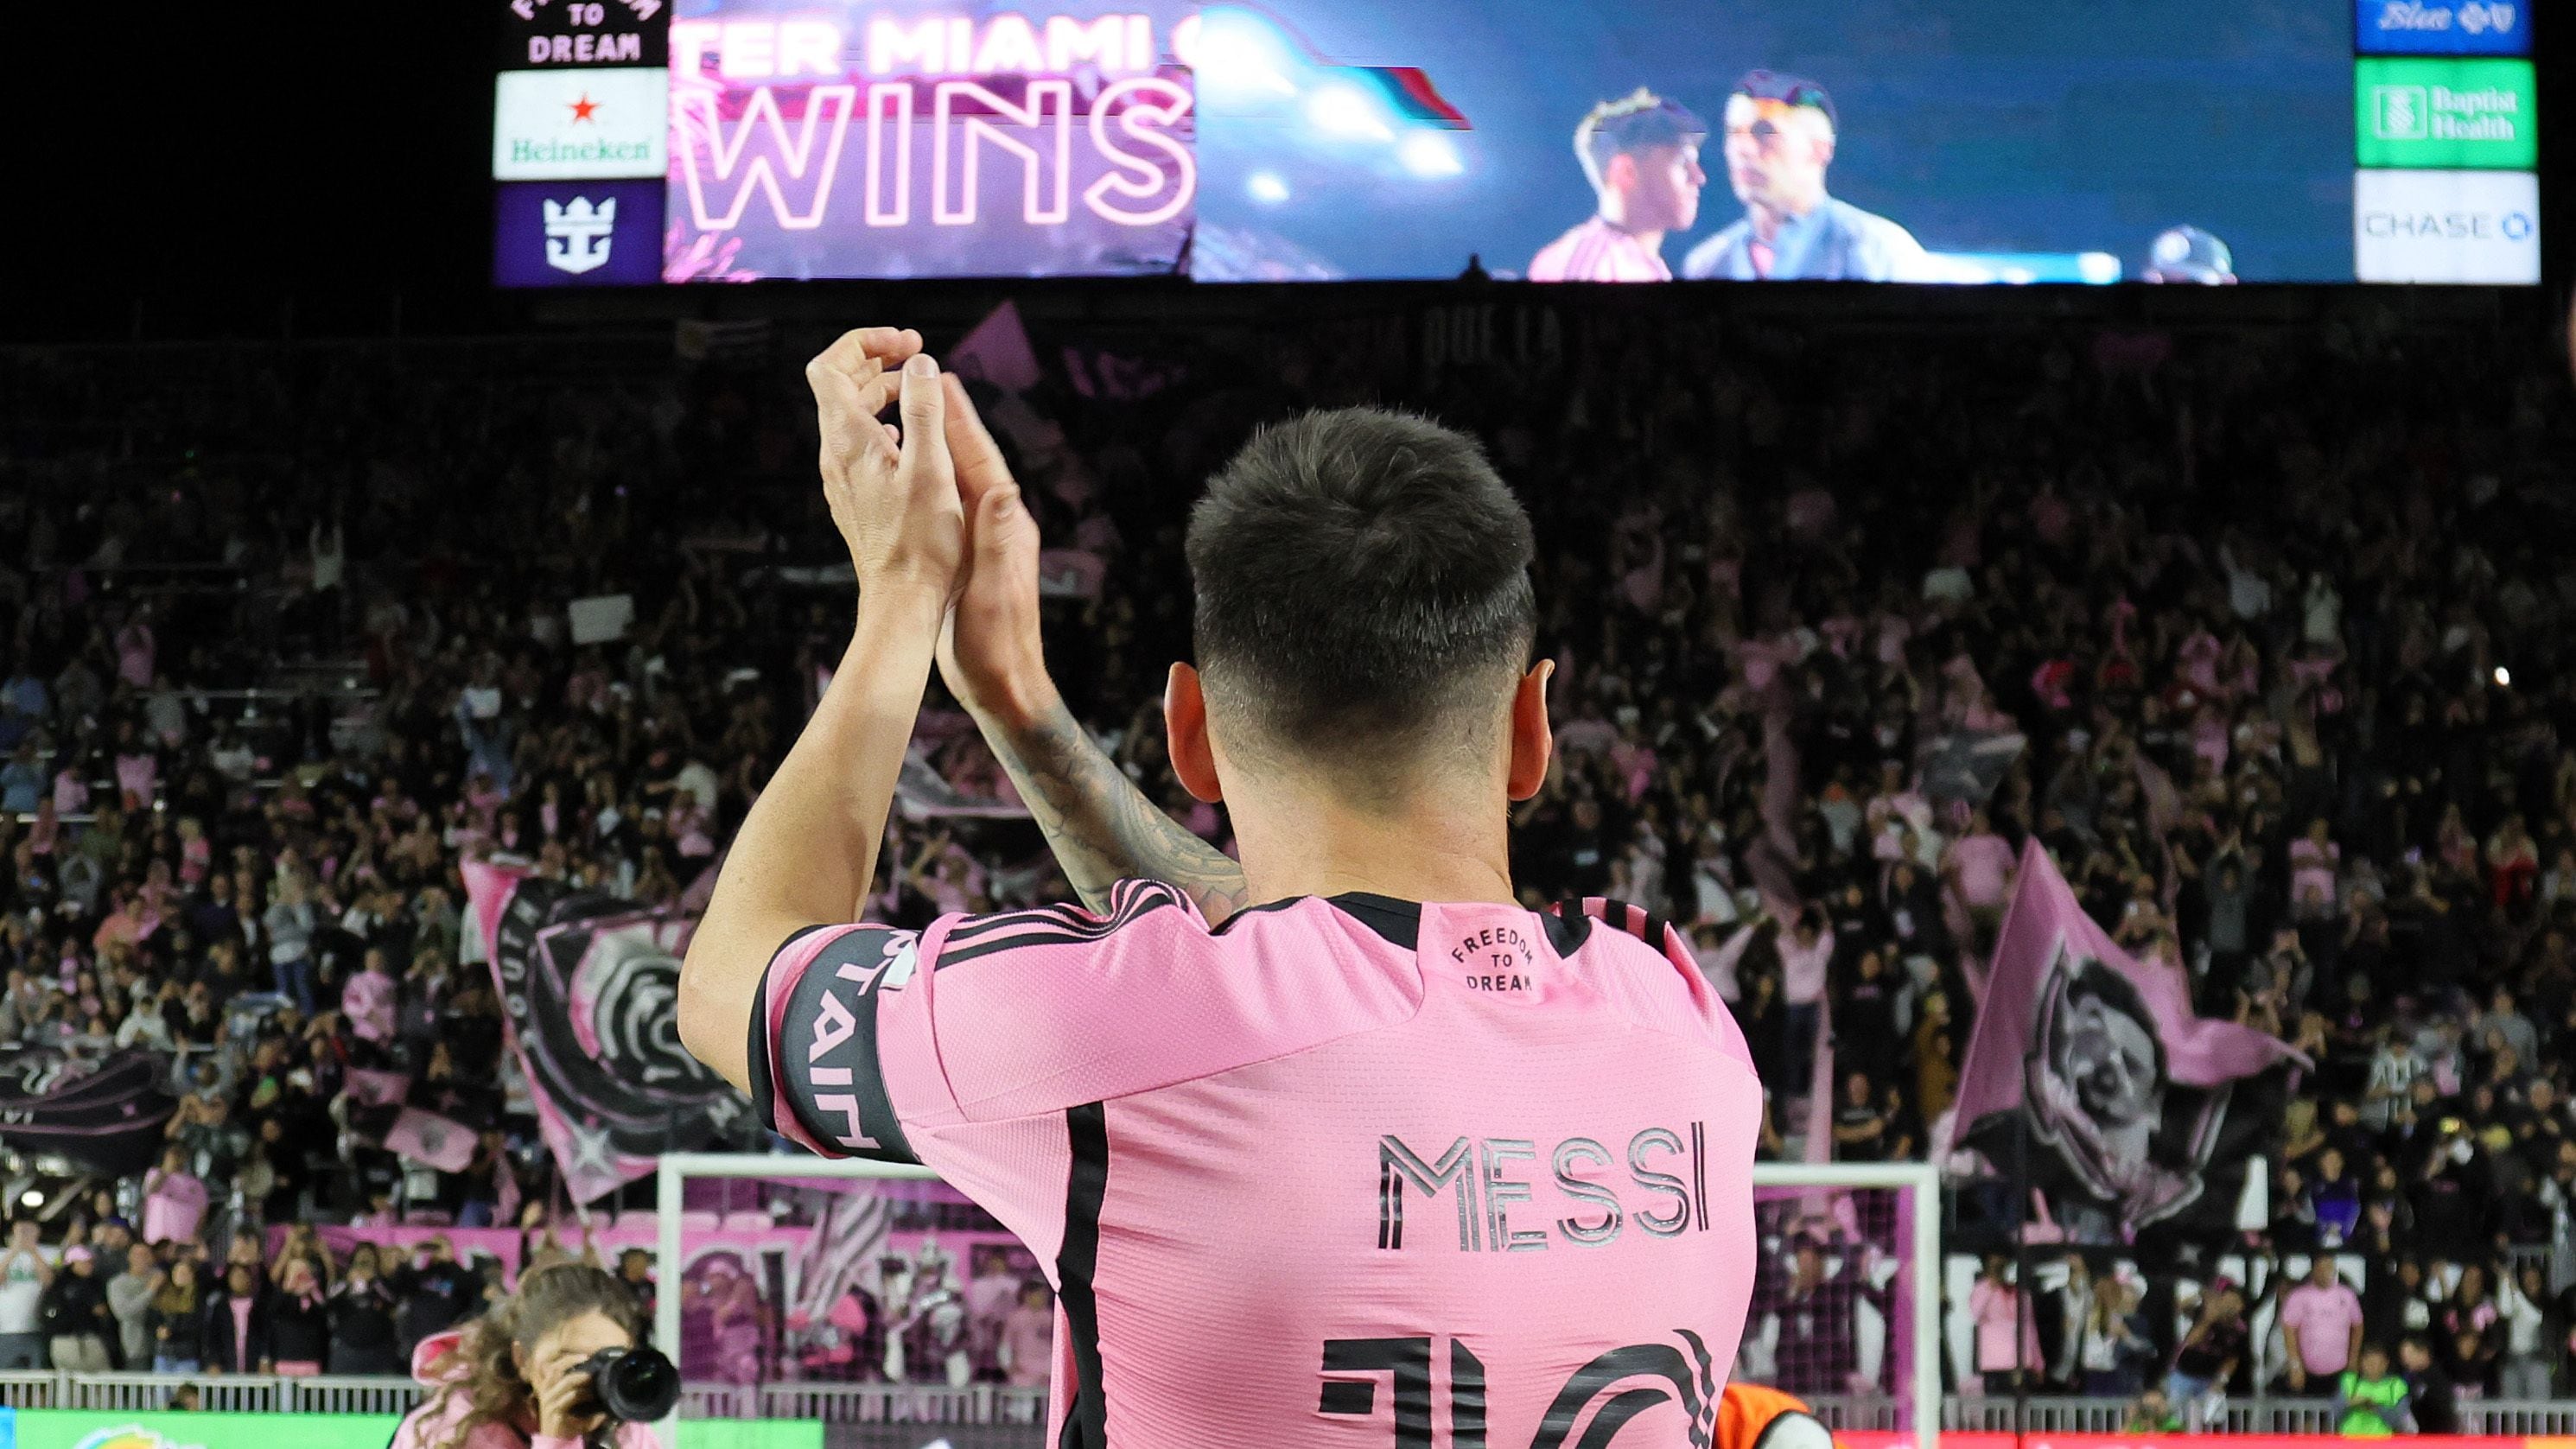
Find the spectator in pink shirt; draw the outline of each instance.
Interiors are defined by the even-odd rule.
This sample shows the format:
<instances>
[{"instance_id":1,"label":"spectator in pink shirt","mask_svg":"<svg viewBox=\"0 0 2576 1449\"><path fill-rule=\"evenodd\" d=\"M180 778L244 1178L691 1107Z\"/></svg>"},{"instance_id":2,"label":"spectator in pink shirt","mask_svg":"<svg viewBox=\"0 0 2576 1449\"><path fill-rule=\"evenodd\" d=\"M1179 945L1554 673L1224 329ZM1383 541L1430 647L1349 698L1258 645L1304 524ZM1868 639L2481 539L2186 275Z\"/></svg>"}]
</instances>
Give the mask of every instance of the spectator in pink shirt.
<instances>
[{"instance_id":1,"label":"spectator in pink shirt","mask_svg":"<svg viewBox=\"0 0 2576 1449\"><path fill-rule=\"evenodd\" d=\"M2363 1333L2364 1314L2358 1295L2340 1279L2333 1257L2321 1253L2314 1259L2308 1279L2287 1293L2279 1314L2287 1351L2282 1388L2295 1396L2333 1393L2340 1375L2356 1361Z\"/></svg>"},{"instance_id":2,"label":"spectator in pink shirt","mask_svg":"<svg viewBox=\"0 0 2576 1449\"><path fill-rule=\"evenodd\" d=\"M388 972L383 950L371 947L365 953L361 970L352 976L344 989L341 1008L358 1037L381 1046L389 1045L395 1036L399 983Z\"/></svg>"},{"instance_id":3,"label":"spectator in pink shirt","mask_svg":"<svg viewBox=\"0 0 2576 1449\"><path fill-rule=\"evenodd\" d=\"M1051 1380L1053 1317L1050 1292L1043 1281L1031 1280L1023 1286L1019 1300L1004 1320L1000 1339L999 1359L1009 1384L1016 1387L1045 1387Z\"/></svg>"},{"instance_id":4,"label":"spectator in pink shirt","mask_svg":"<svg viewBox=\"0 0 2576 1449\"><path fill-rule=\"evenodd\" d=\"M2023 1308L2005 1256L1989 1253L1983 1273L1971 1290L1967 1306L1974 1333L1974 1361L1989 1394L2013 1393L2016 1380L2025 1367L2035 1367L2041 1362L2035 1314Z\"/></svg>"},{"instance_id":5,"label":"spectator in pink shirt","mask_svg":"<svg viewBox=\"0 0 2576 1449\"><path fill-rule=\"evenodd\" d=\"M78 815L88 810L90 799L90 789L79 763L66 763L55 775L52 802L57 815Z\"/></svg>"},{"instance_id":6,"label":"spectator in pink shirt","mask_svg":"<svg viewBox=\"0 0 2576 1449\"><path fill-rule=\"evenodd\" d=\"M186 1148L174 1142L164 1152L160 1165L145 1175L142 1235L145 1243L195 1243L209 1199L205 1183L188 1171Z\"/></svg>"},{"instance_id":7,"label":"spectator in pink shirt","mask_svg":"<svg viewBox=\"0 0 2576 1449\"><path fill-rule=\"evenodd\" d=\"M1988 812L1982 806L1972 811L1967 832L1947 847L1940 871L1983 938L1995 929L2012 890L2015 856L2011 844L1993 830Z\"/></svg>"},{"instance_id":8,"label":"spectator in pink shirt","mask_svg":"<svg viewBox=\"0 0 2576 1449\"><path fill-rule=\"evenodd\" d=\"M2291 869L2291 897L2294 912L2302 919L2321 919L2334 915L2338 904L2337 874L2342 854L2340 846L2330 839L2328 822L2322 816L2312 821L2306 835L2292 842L2288 852Z\"/></svg>"},{"instance_id":9,"label":"spectator in pink shirt","mask_svg":"<svg viewBox=\"0 0 2576 1449\"><path fill-rule=\"evenodd\" d=\"M158 793L159 761L148 742L138 736L131 720L120 725L120 736L113 766L121 801L125 809L132 811L147 810L154 804Z\"/></svg>"},{"instance_id":10,"label":"spectator in pink shirt","mask_svg":"<svg viewBox=\"0 0 2576 1449\"><path fill-rule=\"evenodd\" d=\"M1801 914L1789 932L1782 934L1777 947L1782 966L1786 1037L1784 1085L1774 1088L1789 1096L1803 1096L1806 1092L1829 965L1833 957L1836 933L1823 920L1821 909L1810 908Z\"/></svg>"},{"instance_id":11,"label":"spectator in pink shirt","mask_svg":"<svg viewBox=\"0 0 2576 1449\"><path fill-rule=\"evenodd\" d=\"M119 677L137 691L150 689L154 681L156 650L155 636L145 617L139 613L119 630L115 637Z\"/></svg>"}]
</instances>

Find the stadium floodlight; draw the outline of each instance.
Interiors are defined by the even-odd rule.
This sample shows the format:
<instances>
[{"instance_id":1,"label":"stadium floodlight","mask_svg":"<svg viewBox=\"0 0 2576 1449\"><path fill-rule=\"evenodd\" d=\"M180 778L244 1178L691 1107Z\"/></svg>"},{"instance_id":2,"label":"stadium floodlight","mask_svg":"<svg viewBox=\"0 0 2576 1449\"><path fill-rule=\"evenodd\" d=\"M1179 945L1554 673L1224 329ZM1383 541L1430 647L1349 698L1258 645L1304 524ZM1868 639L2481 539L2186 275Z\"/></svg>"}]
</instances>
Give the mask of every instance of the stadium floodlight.
<instances>
[{"instance_id":1,"label":"stadium floodlight","mask_svg":"<svg viewBox=\"0 0 2576 1449\"><path fill-rule=\"evenodd\" d=\"M1444 131L1421 128L1410 132L1399 145L1398 158L1407 171L1418 177L1434 179L1462 174L1465 168L1455 145Z\"/></svg>"},{"instance_id":2,"label":"stadium floodlight","mask_svg":"<svg viewBox=\"0 0 2576 1449\"><path fill-rule=\"evenodd\" d=\"M1308 121L1319 132L1334 139L1386 141L1394 137L1381 105L1359 86L1349 82L1332 82L1310 92L1305 109Z\"/></svg>"},{"instance_id":3,"label":"stadium floodlight","mask_svg":"<svg viewBox=\"0 0 2576 1449\"><path fill-rule=\"evenodd\" d=\"M1826 1426L1886 1445L1900 1436L1935 1449L1941 1402L1939 1196L1937 1172L1927 1164L1763 1164L1754 1167L1757 1268L1753 1301L1731 1378L1766 1383L1803 1397ZM768 1317L782 1332L827 1334L830 1305L854 1286L885 1295L909 1291L872 1276L880 1264L902 1265L906 1237L917 1254L932 1234L899 1225L961 1208L920 1166L782 1155L669 1154L659 1161L656 1342L680 1358L684 1282L710 1259L746 1252L742 1218L765 1224L771 1206L797 1204L794 1227L782 1227L765 1261L739 1263L774 1310ZM771 1415L884 1424L912 1414L908 1395L946 1406L922 1417L941 1419L970 1404L995 1413L1000 1436L1026 1430L1028 1447L1038 1449L1044 1407L987 1387L837 1382L827 1379L765 1382L754 1394ZM701 1179L755 1180L759 1205L749 1214L686 1213L686 1184ZM974 1231L948 1235L944 1250L995 1253ZM800 1358L799 1346L781 1339L761 1361L777 1366ZM947 1296L913 1292L911 1318L923 1318L922 1302ZM675 1423L664 1422L664 1443L677 1442ZM703 1390L682 1402L707 1404Z\"/></svg>"}]
</instances>

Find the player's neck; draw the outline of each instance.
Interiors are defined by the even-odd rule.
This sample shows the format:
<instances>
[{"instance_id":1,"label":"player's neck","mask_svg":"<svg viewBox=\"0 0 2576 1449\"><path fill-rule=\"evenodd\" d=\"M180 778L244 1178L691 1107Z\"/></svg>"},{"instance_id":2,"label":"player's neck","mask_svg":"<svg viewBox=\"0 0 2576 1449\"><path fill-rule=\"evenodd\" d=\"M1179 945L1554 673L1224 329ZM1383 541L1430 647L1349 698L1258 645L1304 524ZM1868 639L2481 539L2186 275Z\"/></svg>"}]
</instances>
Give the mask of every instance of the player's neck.
<instances>
[{"instance_id":1,"label":"player's neck","mask_svg":"<svg viewBox=\"0 0 2576 1449\"><path fill-rule=\"evenodd\" d=\"M1813 213L1826 198L1820 189L1813 194L1776 204L1756 202L1748 204L1748 215L1757 238L1766 242L1774 240L1783 226L1791 221L1802 220Z\"/></svg>"},{"instance_id":2,"label":"player's neck","mask_svg":"<svg viewBox=\"0 0 2576 1449\"><path fill-rule=\"evenodd\" d=\"M1362 892L1421 902L1514 901L1508 866L1508 817L1498 802L1488 811L1462 811L1427 802L1382 813L1304 799L1252 801L1237 798L1230 804L1251 902Z\"/></svg>"},{"instance_id":3,"label":"player's neck","mask_svg":"<svg viewBox=\"0 0 2576 1449\"><path fill-rule=\"evenodd\" d=\"M1605 225L1629 235L1651 254L1659 254L1662 241L1667 233L1662 230L1644 230L1630 224L1624 217L1622 207L1606 204L1598 211L1598 217Z\"/></svg>"}]
</instances>

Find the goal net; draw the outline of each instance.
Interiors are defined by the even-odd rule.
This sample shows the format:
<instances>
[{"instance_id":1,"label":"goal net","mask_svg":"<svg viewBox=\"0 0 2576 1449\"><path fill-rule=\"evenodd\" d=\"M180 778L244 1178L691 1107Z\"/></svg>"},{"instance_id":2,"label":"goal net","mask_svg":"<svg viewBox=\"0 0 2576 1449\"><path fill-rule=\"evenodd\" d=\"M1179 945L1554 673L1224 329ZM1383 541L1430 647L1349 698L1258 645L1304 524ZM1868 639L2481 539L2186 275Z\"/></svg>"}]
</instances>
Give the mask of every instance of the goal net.
<instances>
[{"instance_id":1,"label":"goal net","mask_svg":"<svg viewBox=\"0 0 2576 1449\"><path fill-rule=\"evenodd\" d=\"M1939 1199L1937 1174L1928 1164L1765 1164L1755 1166L1756 1278L1741 1345L1730 1379L1769 1385L1802 1398L1849 1449L1891 1449L1896 1444L1932 1444L1941 1405Z\"/></svg>"},{"instance_id":2,"label":"goal net","mask_svg":"<svg viewBox=\"0 0 2576 1449\"><path fill-rule=\"evenodd\" d=\"M679 1417L737 1421L744 1449L810 1445L818 1422L826 1449L1042 1449L1052 1301L1041 1262L986 1214L923 1169L802 1157L672 1154L660 1162L655 1340L678 1361L687 1386ZM1939 1412L1937 1181L1925 1165L1758 1165L1754 1176L1758 1256L1753 1297L1733 1378L1772 1386L1802 1398L1848 1449L1890 1449L1928 1439Z\"/></svg>"}]
</instances>

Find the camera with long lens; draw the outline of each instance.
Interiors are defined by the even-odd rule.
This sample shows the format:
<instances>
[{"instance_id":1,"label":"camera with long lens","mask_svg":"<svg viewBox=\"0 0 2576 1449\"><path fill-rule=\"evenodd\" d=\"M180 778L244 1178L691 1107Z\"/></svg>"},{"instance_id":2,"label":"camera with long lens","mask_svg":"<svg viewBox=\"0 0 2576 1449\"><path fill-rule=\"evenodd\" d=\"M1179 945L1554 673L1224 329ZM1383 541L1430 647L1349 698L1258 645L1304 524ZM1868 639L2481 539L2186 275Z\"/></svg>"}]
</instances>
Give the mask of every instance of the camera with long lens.
<instances>
[{"instance_id":1,"label":"camera with long lens","mask_svg":"<svg viewBox=\"0 0 2576 1449\"><path fill-rule=\"evenodd\" d=\"M649 1423L667 1418L678 1404L681 1388L679 1373L669 1359L651 1346L602 1349L580 1365L578 1371L588 1374L597 1405L614 1421Z\"/></svg>"}]
</instances>

